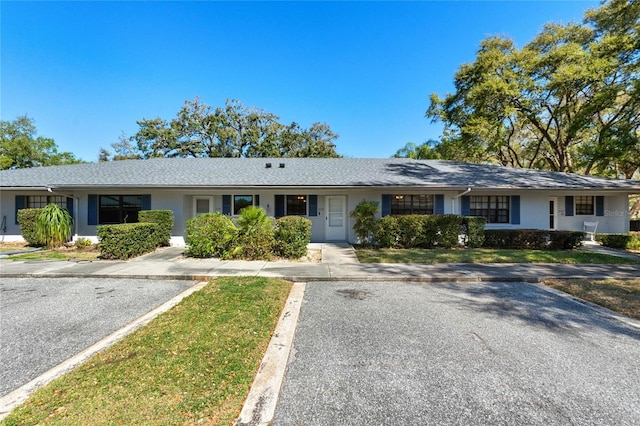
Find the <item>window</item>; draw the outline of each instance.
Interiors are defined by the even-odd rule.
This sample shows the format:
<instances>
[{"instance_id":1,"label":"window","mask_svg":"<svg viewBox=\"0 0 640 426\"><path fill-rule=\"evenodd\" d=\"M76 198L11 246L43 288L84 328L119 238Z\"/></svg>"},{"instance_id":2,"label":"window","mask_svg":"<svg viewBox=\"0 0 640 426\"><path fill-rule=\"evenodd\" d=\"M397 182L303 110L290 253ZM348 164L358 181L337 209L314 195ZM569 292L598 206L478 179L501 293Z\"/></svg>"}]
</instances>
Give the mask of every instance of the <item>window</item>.
<instances>
[{"instance_id":1,"label":"window","mask_svg":"<svg viewBox=\"0 0 640 426\"><path fill-rule=\"evenodd\" d=\"M42 208L52 203L57 205L62 208L67 208L67 197L63 196L55 195L39 195L37 196L27 196L27 208Z\"/></svg>"},{"instance_id":2,"label":"window","mask_svg":"<svg viewBox=\"0 0 640 426\"><path fill-rule=\"evenodd\" d=\"M393 195L391 198L391 214L397 215L420 214L434 214L434 195L415 194L413 195Z\"/></svg>"},{"instance_id":3,"label":"window","mask_svg":"<svg viewBox=\"0 0 640 426\"><path fill-rule=\"evenodd\" d=\"M253 195L234 195L233 200L233 214L238 215L241 210L246 207L253 205Z\"/></svg>"},{"instance_id":4,"label":"window","mask_svg":"<svg viewBox=\"0 0 640 426\"><path fill-rule=\"evenodd\" d=\"M485 217L487 219L487 223L509 223L509 196L470 196L470 215L473 216Z\"/></svg>"},{"instance_id":5,"label":"window","mask_svg":"<svg viewBox=\"0 0 640 426\"><path fill-rule=\"evenodd\" d=\"M142 195L100 195L98 208L99 214L99 224L138 223L138 213L142 208Z\"/></svg>"},{"instance_id":6,"label":"window","mask_svg":"<svg viewBox=\"0 0 640 426\"><path fill-rule=\"evenodd\" d=\"M575 196L575 215L594 215L594 196Z\"/></svg>"},{"instance_id":7,"label":"window","mask_svg":"<svg viewBox=\"0 0 640 426\"><path fill-rule=\"evenodd\" d=\"M307 215L307 196L303 195L286 195L286 215Z\"/></svg>"}]
</instances>

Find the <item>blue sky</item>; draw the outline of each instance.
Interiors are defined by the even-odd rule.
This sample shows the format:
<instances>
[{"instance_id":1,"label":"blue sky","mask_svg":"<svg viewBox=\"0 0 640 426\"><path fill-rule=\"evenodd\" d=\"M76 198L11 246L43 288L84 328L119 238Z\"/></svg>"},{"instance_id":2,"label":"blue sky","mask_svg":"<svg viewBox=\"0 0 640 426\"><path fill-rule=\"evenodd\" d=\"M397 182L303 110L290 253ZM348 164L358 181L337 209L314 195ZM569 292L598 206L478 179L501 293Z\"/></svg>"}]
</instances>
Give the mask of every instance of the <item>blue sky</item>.
<instances>
[{"instance_id":1,"label":"blue sky","mask_svg":"<svg viewBox=\"0 0 640 426\"><path fill-rule=\"evenodd\" d=\"M185 102L199 96L203 102L214 107L223 106L227 98L279 115L282 123L295 121L308 128L313 122L325 122L340 135L336 143L339 154L350 157L390 157L408 141L419 143L440 137L442 127L424 118L431 92L442 95L453 90L453 77L460 64L473 61L480 42L489 35L509 36L520 46L531 40L547 22L579 22L587 9L598 7L598 1L438 1L406 2L32 2L0 1L1 25L1 120L12 120L25 113L34 119L40 135L55 139L61 151L70 151L86 161L96 161L100 147L110 148L123 132L130 136L137 131L136 119L161 117L170 121Z\"/></svg>"}]
</instances>

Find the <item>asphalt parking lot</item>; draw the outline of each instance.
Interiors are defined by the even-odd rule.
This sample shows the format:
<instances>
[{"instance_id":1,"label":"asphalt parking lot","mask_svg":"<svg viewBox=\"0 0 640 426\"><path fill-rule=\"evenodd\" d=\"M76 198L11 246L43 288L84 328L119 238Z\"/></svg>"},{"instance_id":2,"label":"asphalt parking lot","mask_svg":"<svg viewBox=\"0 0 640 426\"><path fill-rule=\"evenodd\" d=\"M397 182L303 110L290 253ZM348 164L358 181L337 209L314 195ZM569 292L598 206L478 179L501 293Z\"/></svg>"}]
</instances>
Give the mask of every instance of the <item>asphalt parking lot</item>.
<instances>
[{"instance_id":1,"label":"asphalt parking lot","mask_svg":"<svg viewBox=\"0 0 640 426\"><path fill-rule=\"evenodd\" d=\"M475 283L453 284L341 282L313 282L307 284L296 335L273 425L442 425L453 424L476 425L498 424L507 425L636 425L640 424L640 328L607 314L604 310L561 296L538 285L515 283Z\"/></svg>"},{"instance_id":2,"label":"asphalt parking lot","mask_svg":"<svg viewBox=\"0 0 640 426\"><path fill-rule=\"evenodd\" d=\"M141 316L195 284L193 281L160 281L140 279L52 278L3 278L0 284L0 390L0 396L7 394Z\"/></svg>"}]
</instances>

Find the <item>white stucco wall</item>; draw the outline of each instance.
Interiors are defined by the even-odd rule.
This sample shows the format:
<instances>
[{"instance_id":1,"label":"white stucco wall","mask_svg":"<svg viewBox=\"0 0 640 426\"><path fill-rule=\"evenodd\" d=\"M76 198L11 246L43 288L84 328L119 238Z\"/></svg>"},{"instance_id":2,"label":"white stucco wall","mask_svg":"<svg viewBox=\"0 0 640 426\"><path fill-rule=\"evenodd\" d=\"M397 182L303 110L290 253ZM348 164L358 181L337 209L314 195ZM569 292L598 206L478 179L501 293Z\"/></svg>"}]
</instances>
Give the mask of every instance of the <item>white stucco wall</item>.
<instances>
[{"instance_id":1,"label":"white stucco wall","mask_svg":"<svg viewBox=\"0 0 640 426\"><path fill-rule=\"evenodd\" d=\"M458 191L444 191L389 189L371 188L358 189L325 189L311 188L286 191L257 188L236 191L220 190L131 190L77 191L73 193L76 205L74 235L95 240L96 226L87 224L88 194L132 195L151 194L151 209L167 209L173 211L175 222L172 234L172 244L184 245L183 237L187 220L194 216L193 197L213 197L213 212L222 212L222 194L245 194L260 195L260 206L266 209L269 216L275 216L275 194L296 195L318 195L318 216L309 217L312 223L312 241L317 242L324 241L327 217L326 210L327 196L344 196L346 233L348 241L355 243L356 237L353 231L353 219L348 215L361 200L368 200L381 202L382 194L444 194L444 205L445 213L459 214L461 202ZM551 196L556 200L557 210L556 222L557 229L583 231L584 221L598 221L598 233L624 233L629 231L628 196L623 193L587 191L568 191L562 192L540 191L485 191L473 190L467 195L520 195L521 220L519 225L503 224L488 224L487 229L508 228L549 229L549 200ZM19 227L15 222L15 195L47 195L46 191L1 191L0 196L0 219L4 220L5 228L0 231L0 241L22 240ZM584 215L565 216L565 197L578 195L604 196L604 216Z\"/></svg>"}]
</instances>

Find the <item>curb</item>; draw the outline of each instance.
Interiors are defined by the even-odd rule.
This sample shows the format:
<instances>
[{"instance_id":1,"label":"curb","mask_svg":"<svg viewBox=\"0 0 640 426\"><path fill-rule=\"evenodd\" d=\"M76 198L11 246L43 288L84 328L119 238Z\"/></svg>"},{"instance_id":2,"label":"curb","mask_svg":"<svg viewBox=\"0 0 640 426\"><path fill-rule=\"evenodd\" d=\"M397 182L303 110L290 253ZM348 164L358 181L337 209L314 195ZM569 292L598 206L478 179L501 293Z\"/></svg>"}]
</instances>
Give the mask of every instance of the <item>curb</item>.
<instances>
[{"instance_id":1,"label":"curb","mask_svg":"<svg viewBox=\"0 0 640 426\"><path fill-rule=\"evenodd\" d=\"M72 370L96 354L106 349L144 325L145 325L162 313L167 311L176 305L183 299L191 294L200 290L209 283L208 281L199 282L166 302L128 324L77 354L66 360L17 389L0 398L0 420L4 419L12 410L21 404L35 391Z\"/></svg>"},{"instance_id":2,"label":"curb","mask_svg":"<svg viewBox=\"0 0 640 426\"><path fill-rule=\"evenodd\" d=\"M261 363L239 417L235 421L234 426L264 426L271 425L284 378L290 352L292 347L306 285L304 282L294 282L293 286L270 342Z\"/></svg>"}]
</instances>

